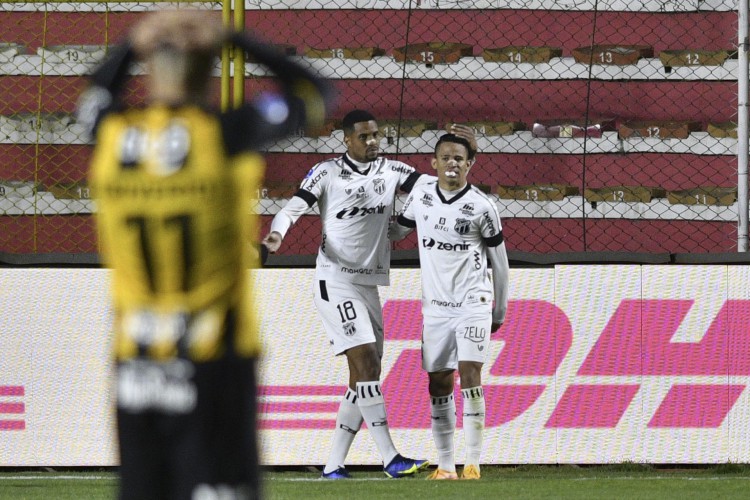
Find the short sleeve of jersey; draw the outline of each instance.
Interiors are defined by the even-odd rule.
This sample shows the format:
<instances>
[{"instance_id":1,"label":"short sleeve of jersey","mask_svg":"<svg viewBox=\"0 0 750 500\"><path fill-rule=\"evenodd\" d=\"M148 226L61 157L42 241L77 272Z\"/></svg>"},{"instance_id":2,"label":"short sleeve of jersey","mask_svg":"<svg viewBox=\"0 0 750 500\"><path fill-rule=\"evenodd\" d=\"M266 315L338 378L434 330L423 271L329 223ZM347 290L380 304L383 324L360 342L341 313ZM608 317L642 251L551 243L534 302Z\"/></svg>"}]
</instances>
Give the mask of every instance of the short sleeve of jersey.
<instances>
[{"instance_id":1,"label":"short sleeve of jersey","mask_svg":"<svg viewBox=\"0 0 750 500\"><path fill-rule=\"evenodd\" d=\"M322 163L319 163L312 167L300 184L300 191L308 195L302 197L308 201L308 204L312 205L309 195L310 195L316 200L320 199L332 177L330 169Z\"/></svg>"},{"instance_id":2,"label":"short sleeve of jersey","mask_svg":"<svg viewBox=\"0 0 750 500\"><path fill-rule=\"evenodd\" d=\"M404 163L396 161L390 161L389 159L388 166L392 171L397 172L399 177L397 183L398 189L409 194L416 183L416 181L422 174L418 173L414 168Z\"/></svg>"},{"instance_id":3,"label":"short sleeve of jersey","mask_svg":"<svg viewBox=\"0 0 750 500\"><path fill-rule=\"evenodd\" d=\"M499 213L494 203L488 202L485 206L485 211L483 212L479 222L481 235L489 247L499 246L504 240Z\"/></svg>"}]
</instances>

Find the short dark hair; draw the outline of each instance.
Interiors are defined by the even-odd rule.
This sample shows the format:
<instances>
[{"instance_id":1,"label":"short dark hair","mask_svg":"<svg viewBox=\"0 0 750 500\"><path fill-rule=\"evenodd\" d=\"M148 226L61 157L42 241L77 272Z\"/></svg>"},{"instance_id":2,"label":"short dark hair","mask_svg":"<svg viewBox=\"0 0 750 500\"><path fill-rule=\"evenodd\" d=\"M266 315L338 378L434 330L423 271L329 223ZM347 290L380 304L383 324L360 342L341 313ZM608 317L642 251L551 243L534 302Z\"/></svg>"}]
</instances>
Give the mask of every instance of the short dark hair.
<instances>
[{"instance_id":1,"label":"short dark hair","mask_svg":"<svg viewBox=\"0 0 750 500\"><path fill-rule=\"evenodd\" d=\"M472 160L477 152L472 149L468 140L451 133L446 133L439 137L438 141L435 145L434 154L437 158L437 152L441 144L447 142L459 144L464 146L467 150L468 160Z\"/></svg>"},{"instance_id":2,"label":"short dark hair","mask_svg":"<svg viewBox=\"0 0 750 500\"><path fill-rule=\"evenodd\" d=\"M350 134L354 129L354 125L361 122L376 121L375 117L367 111L359 109L356 109L351 111L345 115L342 121L342 126L343 130L346 135Z\"/></svg>"}]
</instances>

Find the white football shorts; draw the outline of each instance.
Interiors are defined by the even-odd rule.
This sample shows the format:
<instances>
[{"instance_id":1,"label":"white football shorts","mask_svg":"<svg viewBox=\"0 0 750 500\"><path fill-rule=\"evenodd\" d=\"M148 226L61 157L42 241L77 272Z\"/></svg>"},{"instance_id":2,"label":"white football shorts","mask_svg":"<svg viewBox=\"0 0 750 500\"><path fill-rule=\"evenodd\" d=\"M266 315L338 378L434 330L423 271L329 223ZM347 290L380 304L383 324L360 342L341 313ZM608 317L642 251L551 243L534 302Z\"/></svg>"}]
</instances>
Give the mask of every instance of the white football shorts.
<instances>
[{"instance_id":1,"label":"white football shorts","mask_svg":"<svg viewBox=\"0 0 750 500\"><path fill-rule=\"evenodd\" d=\"M425 316L423 320L422 341L422 366L428 372L434 372L450 370L458 370L458 361L469 361L485 363L487 358L490 345L491 329L491 313L478 315L455 317L435 317Z\"/></svg>"},{"instance_id":2,"label":"white football shorts","mask_svg":"<svg viewBox=\"0 0 750 500\"><path fill-rule=\"evenodd\" d=\"M382 357L384 336L381 304L377 285L366 285L338 282L327 280L315 280L314 301L324 326L334 353L338 355L350 348L369 343L375 343L379 353Z\"/></svg>"}]
</instances>

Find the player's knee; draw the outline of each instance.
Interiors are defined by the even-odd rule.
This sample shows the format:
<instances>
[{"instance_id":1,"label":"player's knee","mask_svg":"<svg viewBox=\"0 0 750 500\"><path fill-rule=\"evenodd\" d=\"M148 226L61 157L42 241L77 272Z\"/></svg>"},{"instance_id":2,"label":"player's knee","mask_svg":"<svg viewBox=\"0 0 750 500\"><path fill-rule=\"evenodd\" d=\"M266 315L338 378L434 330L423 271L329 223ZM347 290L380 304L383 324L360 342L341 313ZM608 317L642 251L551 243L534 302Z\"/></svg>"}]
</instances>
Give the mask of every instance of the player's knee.
<instances>
[{"instance_id":1,"label":"player's knee","mask_svg":"<svg viewBox=\"0 0 750 500\"><path fill-rule=\"evenodd\" d=\"M459 371L461 382L461 387L463 388L476 387L481 385L481 374L482 364L475 362L459 362Z\"/></svg>"},{"instance_id":2,"label":"player's knee","mask_svg":"<svg viewBox=\"0 0 750 500\"><path fill-rule=\"evenodd\" d=\"M433 372L429 373L429 393L431 396L438 397L447 396L453 392L454 384L454 370L449 371Z\"/></svg>"},{"instance_id":3,"label":"player's knee","mask_svg":"<svg viewBox=\"0 0 750 500\"><path fill-rule=\"evenodd\" d=\"M381 364L380 357L373 343L349 349L346 353L350 370L350 374L355 381L362 382L379 380L381 372Z\"/></svg>"},{"instance_id":4,"label":"player's knee","mask_svg":"<svg viewBox=\"0 0 750 500\"><path fill-rule=\"evenodd\" d=\"M372 360L368 360L368 362L363 363L359 368L357 373L358 375L358 381L362 382L369 381L374 381L379 380L381 372L380 362L377 359L374 363Z\"/></svg>"}]
</instances>

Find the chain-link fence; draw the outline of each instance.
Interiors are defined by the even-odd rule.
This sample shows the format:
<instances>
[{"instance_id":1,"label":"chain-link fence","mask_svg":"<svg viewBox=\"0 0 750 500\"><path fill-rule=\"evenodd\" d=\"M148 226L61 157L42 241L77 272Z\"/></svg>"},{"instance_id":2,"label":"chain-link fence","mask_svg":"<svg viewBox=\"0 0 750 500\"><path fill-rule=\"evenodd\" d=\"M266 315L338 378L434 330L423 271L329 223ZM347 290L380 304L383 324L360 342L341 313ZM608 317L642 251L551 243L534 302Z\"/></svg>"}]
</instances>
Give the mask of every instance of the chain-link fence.
<instances>
[{"instance_id":1,"label":"chain-link fence","mask_svg":"<svg viewBox=\"0 0 750 500\"><path fill-rule=\"evenodd\" d=\"M265 227L315 163L345 151L339 120L350 109L367 108L377 117L384 136L382 153L430 174L430 159L436 139L450 122L472 123L481 149L469 180L484 187L498 200L509 250L539 253L608 251L690 253L737 251L737 0L245 0L245 26L333 80L340 96L338 109L325 129L284 140L269 148L267 179L260 204ZM3 2L0 40L0 253L92 253L96 247L85 175L91 147L70 115L90 69L145 11L164 7L166 2ZM294 227L282 250L289 254L314 254L319 243L320 225L317 216L305 216ZM246 66L247 95L269 75L250 61ZM179 2L177 6L222 10L222 2ZM130 98L137 103L140 76L135 76ZM409 239L396 248L414 248Z\"/></svg>"}]
</instances>

